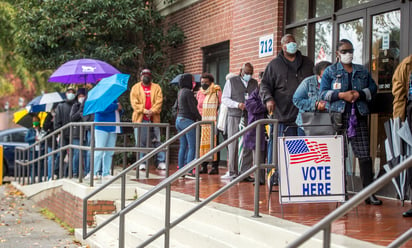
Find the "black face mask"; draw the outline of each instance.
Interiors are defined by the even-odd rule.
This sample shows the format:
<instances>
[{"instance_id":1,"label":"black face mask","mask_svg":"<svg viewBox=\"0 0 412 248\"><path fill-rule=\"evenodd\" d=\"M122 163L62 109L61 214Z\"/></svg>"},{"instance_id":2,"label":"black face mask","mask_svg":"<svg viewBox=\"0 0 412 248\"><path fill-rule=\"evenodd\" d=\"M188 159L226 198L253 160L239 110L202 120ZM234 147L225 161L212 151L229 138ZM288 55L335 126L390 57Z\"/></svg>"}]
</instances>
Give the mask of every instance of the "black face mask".
<instances>
[{"instance_id":1,"label":"black face mask","mask_svg":"<svg viewBox=\"0 0 412 248\"><path fill-rule=\"evenodd\" d=\"M208 89L210 85L208 84L201 84L201 86L203 90L207 90Z\"/></svg>"},{"instance_id":2,"label":"black face mask","mask_svg":"<svg viewBox=\"0 0 412 248\"><path fill-rule=\"evenodd\" d=\"M151 80L151 78L147 76L144 76L142 82L143 80L143 84L147 85L150 84Z\"/></svg>"}]
</instances>

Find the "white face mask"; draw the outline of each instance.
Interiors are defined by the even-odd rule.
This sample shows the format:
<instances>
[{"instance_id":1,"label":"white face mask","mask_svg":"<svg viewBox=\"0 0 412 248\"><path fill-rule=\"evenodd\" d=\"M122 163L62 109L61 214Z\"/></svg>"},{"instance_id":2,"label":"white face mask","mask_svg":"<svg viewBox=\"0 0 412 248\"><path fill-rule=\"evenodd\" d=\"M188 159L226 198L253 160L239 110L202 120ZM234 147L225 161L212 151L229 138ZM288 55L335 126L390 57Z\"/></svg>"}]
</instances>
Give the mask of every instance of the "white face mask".
<instances>
[{"instance_id":1,"label":"white face mask","mask_svg":"<svg viewBox=\"0 0 412 248\"><path fill-rule=\"evenodd\" d=\"M74 99L76 95L73 93L66 93L66 96L69 101L73 100Z\"/></svg>"},{"instance_id":2,"label":"white face mask","mask_svg":"<svg viewBox=\"0 0 412 248\"><path fill-rule=\"evenodd\" d=\"M83 103L85 99L85 97L79 97L78 100L79 103Z\"/></svg>"},{"instance_id":3,"label":"white face mask","mask_svg":"<svg viewBox=\"0 0 412 248\"><path fill-rule=\"evenodd\" d=\"M351 64L353 60L353 53L347 53L345 54L340 54L340 62L343 64Z\"/></svg>"}]
</instances>

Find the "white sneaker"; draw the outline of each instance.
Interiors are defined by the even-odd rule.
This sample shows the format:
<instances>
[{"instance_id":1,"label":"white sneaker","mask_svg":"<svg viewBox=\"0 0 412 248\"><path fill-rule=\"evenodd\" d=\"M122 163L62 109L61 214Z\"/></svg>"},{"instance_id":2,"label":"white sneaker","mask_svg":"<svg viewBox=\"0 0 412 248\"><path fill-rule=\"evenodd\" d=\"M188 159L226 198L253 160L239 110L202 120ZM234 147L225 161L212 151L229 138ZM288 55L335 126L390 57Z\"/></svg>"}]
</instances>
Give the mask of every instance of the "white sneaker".
<instances>
[{"instance_id":1,"label":"white sneaker","mask_svg":"<svg viewBox=\"0 0 412 248\"><path fill-rule=\"evenodd\" d=\"M84 180L86 180L90 179L90 173L88 174L84 177Z\"/></svg>"},{"instance_id":2,"label":"white sneaker","mask_svg":"<svg viewBox=\"0 0 412 248\"><path fill-rule=\"evenodd\" d=\"M163 162L162 162L158 164L157 169L162 170L166 170L166 164Z\"/></svg>"},{"instance_id":3,"label":"white sneaker","mask_svg":"<svg viewBox=\"0 0 412 248\"><path fill-rule=\"evenodd\" d=\"M230 173L228 170L224 175L219 178L224 179L230 179L231 178Z\"/></svg>"},{"instance_id":4,"label":"white sneaker","mask_svg":"<svg viewBox=\"0 0 412 248\"><path fill-rule=\"evenodd\" d=\"M146 170L146 165L144 164L140 164L139 169L140 170Z\"/></svg>"},{"instance_id":5,"label":"white sneaker","mask_svg":"<svg viewBox=\"0 0 412 248\"><path fill-rule=\"evenodd\" d=\"M109 180L115 177L111 175L105 175L107 176L103 176L102 179L105 180Z\"/></svg>"}]
</instances>

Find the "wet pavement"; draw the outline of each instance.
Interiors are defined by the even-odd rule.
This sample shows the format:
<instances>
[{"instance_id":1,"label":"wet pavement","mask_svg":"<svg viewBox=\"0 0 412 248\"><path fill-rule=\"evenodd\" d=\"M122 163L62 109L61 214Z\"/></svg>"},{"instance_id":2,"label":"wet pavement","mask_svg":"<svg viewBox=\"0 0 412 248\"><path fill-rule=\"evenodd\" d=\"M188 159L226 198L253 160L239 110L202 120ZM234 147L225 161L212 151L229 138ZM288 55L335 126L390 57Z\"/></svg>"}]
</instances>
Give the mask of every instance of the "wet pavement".
<instances>
[{"instance_id":1,"label":"wet pavement","mask_svg":"<svg viewBox=\"0 0 412 248\"><path fill-rule=\"evenodd\" d=\"M50 219L41 213L41 208L36 205L34 201L26 198L24 194L17 190L10 184L0 185L0 248L32 248L45 247L49 248L53 247L58 248L64 248L62 247L73 248L82 247L80 243L75 242L74 235L71 235L69 231L53 220Z\"/></svg>"}]
</instances>

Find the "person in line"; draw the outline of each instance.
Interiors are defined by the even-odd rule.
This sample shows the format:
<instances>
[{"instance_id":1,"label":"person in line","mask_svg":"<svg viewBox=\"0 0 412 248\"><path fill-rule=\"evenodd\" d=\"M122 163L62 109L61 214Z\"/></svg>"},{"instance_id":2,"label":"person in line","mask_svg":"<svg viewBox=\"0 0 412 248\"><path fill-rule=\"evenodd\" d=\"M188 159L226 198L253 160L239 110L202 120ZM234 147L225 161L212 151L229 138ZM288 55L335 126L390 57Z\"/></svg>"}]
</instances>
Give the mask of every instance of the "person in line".
<instances>
[{"instance_id":1,"label":"person in line","mask_svg":"<svg viewBox=\"0 0 412 248\"><path fill-rule=\"evenodd\" d=\"M85 100L86 94L85 88L78 88L77 93L77 102L75 102L72 106L72 108L70 114L70 121L73 122L83 122L83 111L82 104L83 106ZM79 174L79 165L84 163L80 163L79 164L80 154L80 150L78 149L73 149L73 166L72 170L73 176L74 178L78 178ZM80 126L74 126L72 132L73 137L72 138L73 145L80 145ZM87 155L86 151L82 151L83 155L83 159L85 163L85 160ZM82 143L83 147L85 145L84 141L86 138L84 134ZM85 129L85 127L82 127L83 132Z\"/></svg>"},{"instance_id":2,"label":"person in line","mask_svg":"<svg viewBox=\"0 0 412 248\"><path fill-rule=\"evenodd\" d=\"M219 120L219 122L223 122L223 129L218 129L222 134L224 140L228 139L227 138L227 114L226 117L225 116L224 120ZM227 170L225 174L220 177L222 179L231 179L230 172L229 163L227 159ZM223 101L222 101L220 106L218 119L223 117L221 116L223 116L221 112L223 108L226 109L225 111L227 112L227 107L224 103ZM232 72L230 72L225 76L226 82L233 77L237 76L237 74Z\"/></svg>"},{"instance_id":3,"label":"person in line","mask_svg":"<svg viewBox=\"0 0 412 248\"><path fill-rule=\"evenodd\" d=\"M247 121L247 111L245 107L245 102L250 94L258 87L258 82L252 78L253 72L253 67L251 63L248 62L242 65L239 75L231 78L225 84L222 96L222 101L228 108L228 121L227 125L228 131L228 137L235 135L239 130L239 125L243 117L246 125ZM241 164L238 164L238 141L234 141L228 145L228 159L230 180L232 180L249 169L252 165L253 161L252 150L244 147L242 154ZM252 182L255 180L249 176L242 181L248 182Z\"/></svg>"},{"instance_id":4,"label":"person in line","mask_svg":"<svg viewBox=\"0 0 412 248\"><path fill-rule=\"evenodd\" d=\"M412 96L411 92L412 88L412 54L402 60L402 61L397 67L393 75L392 82L392 93L394 97L393 104L393 117L394 119L398 117L403 121L407 118L409 126L410 128L412 125ZM412 179L412 168L409 168L407 172L407 180L411 185ZM412 217L412 208L402 214L405 217Z\"/></svg>"},{"instance_id":5,"label":"person in line","mask_svg":"<svg viewBox=\"0 0 412 248\"><path fill-rule=\"evenodd\" d=\"M102 179L107 180L112 178L112 175L110 173L114 151L110 150L102 151L103 150L98 150L94 152L94 168L93 175L95 180L99 179L99 171L102 171ZM121 129L120 126L95 126L95 148L104 147L115 147L116 143L117 133L121 133ZM120 122L120 113L122 110L122 106L116 99L103 111L95 113L95 117L94 122ZM85 178L86 180L90 178L90 172Z\"/></svg>"},{"instance_id":6,"label":"person in line","mask_svg":"<svg viewBox=\"0 0 412 248\"><path fill-rule=\"evenodd\" d=\"M244 147L248 149L253 150L253 160L255 165L259 164L265 161L266 144L265 133L265 129L264 125L262 125L259 133L257 133L257 128L249 131L244 135ZM260 85L260 80L259 80L257 89L254 90L249 97L245 102L245 107L247 111L248 115L248 125L249 125L258 120L264 119L267 115L267 111L265 106L262 101L259 95ZM265 182L265 168L260 170L259 184L264 186ZM260 137L260 151L256 151L256 138L258 134ZM260 152L260 161L257 160L256 152ZM259 79L264 74L259 73Z\"/></svg>"},{"instance_id":7,"label":"person in line","mask_svg":"<svg viewBox=\"0 0 412 248\"><path fill-rule=\"evenodd\" d=\"M197 94L197 99L198 103L197 107L199 112L202 117L202 121L212 121L216 124L219 106L221 102L221 95L222 95L220 86L215 84L213 75L209 73L203 73L201 77L201 87ZM201 130L201 136L199 156L200 157L210 151L211 145L211 136L214 132L209 125L202 125ZM212 164L212 168L209 172L210 175L219 174L219 169L218 169L220 157L220 152L213 154ZM202 163L202 166L199 173L204 174L208 173L207 166L209 162L207 161ZM214 147L216 147L218 143L218 137L219 136L215 135L214 140Z\"/></svg>"},{"instance_id":8,"label":"person in line","mask_svg":"<svg viewBox=\"0 0 412 248\"><path fill-rule=\"evenodd\" d=\"M160 86L152 81L152 75L150 69L145 69L141 71L140 76L141 81L135 84L132 88L130 94L130 101L133 109L132 120L135 123L160 123L160 115L162 108L163 99L162 90ZM151 127L148 131L148 127L134 128L135 140L136 146L141 147L148 147L147 140L149 134L149 142L155 148L161 146L160 131L160 127ZM165 162L166 156L163 150L156 155L157 169L165 170L166 166ZM143 163L139 165L139 170L145 170L147 164ZM145 153L140 153L140 158L144 157ZM139 136L141 140L137 140Z\"/></svg>"},{"instance_id":9,"label":"person in line","mask_svg":"<svg viewBox=\"0 0 412 248\"><path fill-rule=\"evenodd\" d=\"M182 75L179 81L179 89L175 107L177 110L177 116L175 125L178 132L180 132L202 118L197 108L197 101L192 91L194 78L193 78L192 74L186 74L188 73ZM196 129L194 128L184 135L180 137L180 144L178 158L178 165L179 169L183 168L187 164L191 162L195 158L196 140ZM194 177L194 173L189 171L186 176L190 177Z\"/></svg>"},{"instance_id":10,"label":"person in line","mask_svg":"<svg viewBox=\"0 0 412 248\"><path fill-rule=\"evenodd\" d=\"M368 119L369 110L368 103L377 92L377 87L369 72L361 65L352 63L354 50L352 43L348 39L343 39L338 42L336 55L339 61L326 68L322 76L320 89L321 93L321 99L329 102L331 111L334 112L342 113L343 130L347 131L348 140L351 144L354 154L358 158L360 167L360 174L363 187L366 187L373 182L372 160L370 156L369 140ZM373 194L365 200L365 204L381 205L382 201ZM348 121L354 118L357 120L357 124ZM347 155L347 148L345 144L345 158Z\"/></svg>"},{"instance_id":11,"label":"person in line","mask_svg":"<svg viewBox=\"0 0 412 248\"><path fill-rule=\"evenodd\" d=\"M29 145L33 145L34 143L39 141L44 135L43 131L40 126L40 118L36 115L35 114L32 118L32 122L33 126L29 129L27 133L26 132L25 140ZM41 160L30 165L30 174L32 183L36 182L35 181L36 176L38 176L39 183L40 182L42 182L42 176L44 175L44 171ZM33 150L30 150L30 155L29 153L30 160L33 160L38 157L41 151L41 147L43 149L45 148L38 144L34 146L34 156L33 154ZM38 168L40 165L40 175L38 175Z\"/></svg>"},{"instance_id":12,"label":"person in line","mask_svg":"<svg viewBox=\"0 0 412 248\"><path fill-rule=\"evenodd\" d=\"M73 104L77 102L76 95L76 90L70 86L66 91L66 98L65 102L59 103L56 109L56 114L54 118L54 131L64 126L70 122L70 114ZM65 128L62 137L58 136L58 142L60 147L65 147L63 146L69 145L70 139L70 128ZM63 174L64 178L68 176L68 165L63 162ZM61 152L63 161L67 153L66 148ZM57 156L57 161L61 160L60 159L60 152ZM60 169L60 163L56 165Z\"/></svg>"},{"instance_id":13,"label":"person in line","mask_svg":"<svg viewBox=\"0 0 412 248\"><path fill-rule=\"evenodd\" d=\"M54 124L55 110L58 104L54 104L51 110L47 115L43 124L43 130L45 131L46 135L48 135L54 131ZM51 180L53 175L58 175L58 166L57 156L55 155L51 155L46 159L48 160L47 165L48 163L48 180ZM52 152L54 148L52 147L57 148L56 138L54 137L49 137L47 140L47 152L48 154ZM52 173L52 164L53 158L55 162L54 165L54 170Z\"/></svg>"},{"instance_id":14,"label":"person in line","mask_svg":"<svg viewBox=\"0 0 412 248\"><path fill-rule=\"evenodd\" d=\"M262 100L266 106L269 114L279 121L278 126L278 132L279 136L296 136L298 131L295 123L299 109L294 106L292 99L295 92L302 80L309 76L313 75L313 63L308 57L303 55L299 50L294 36L290 34L286 34L281 39L281 46L282 48L277 57L270 61L266 68L262 79L260 93ZM268 146L268 163L272 164L272 146L273 142L272 131L272 125L270 131L270 136ZM273 178L274 185L278 183L278 171L276 167Z\"/></svg>"},{"instance_id":15,"label":"person in line","mask_svg":"<svg viewBox=\"0 0 412 248\"><path fill-rule=\"evenodd\" d=\"M296 119L296 124L301 127L302 121L301 113L305 112L324 111L326 108L326 101L320 100L320 81L322 77L324 70L332 64L327 61L321 61L315 65L314 70L315 75L310 76L304 79L298 87L295 92L293 96L293 102L295 106L300 110ZM298 136L305 136L304 128L298 128Z\"/></svg>"}]
</instances>

